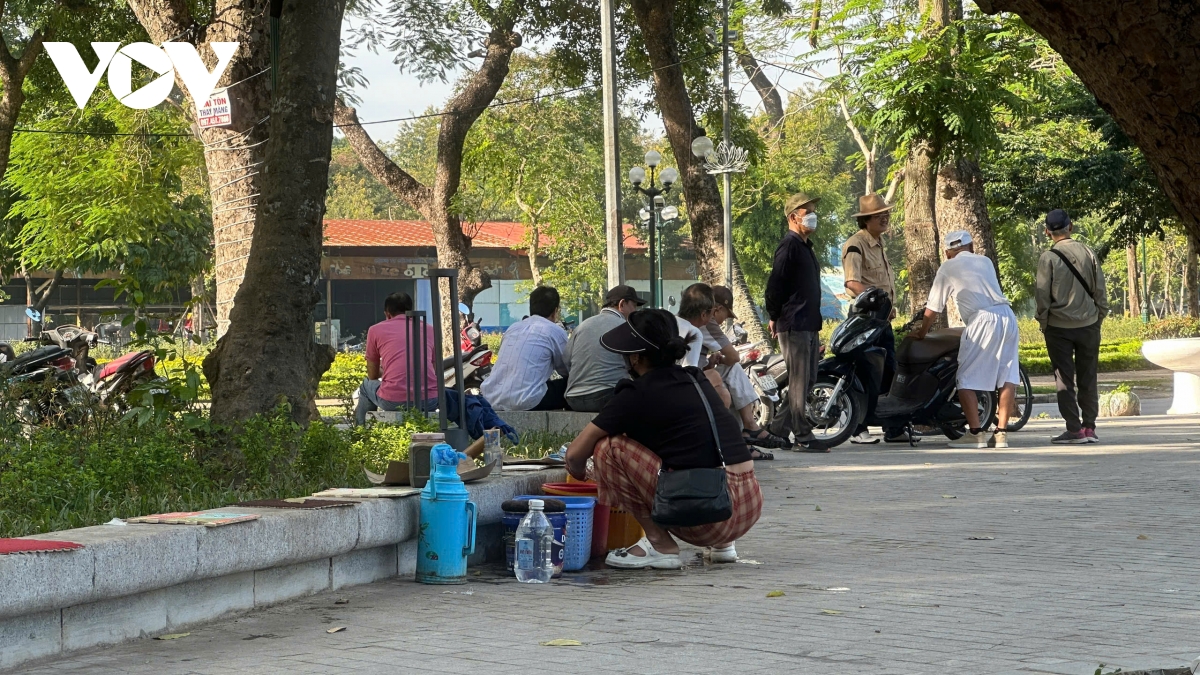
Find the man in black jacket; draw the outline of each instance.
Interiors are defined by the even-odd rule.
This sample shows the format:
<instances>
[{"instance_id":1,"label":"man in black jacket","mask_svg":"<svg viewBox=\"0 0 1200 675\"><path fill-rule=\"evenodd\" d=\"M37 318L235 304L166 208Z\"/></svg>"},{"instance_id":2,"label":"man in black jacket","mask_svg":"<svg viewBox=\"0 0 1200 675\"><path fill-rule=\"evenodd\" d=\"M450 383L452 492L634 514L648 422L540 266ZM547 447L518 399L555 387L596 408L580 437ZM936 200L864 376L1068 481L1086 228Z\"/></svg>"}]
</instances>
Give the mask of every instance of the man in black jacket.
<instances>
[{"instance_id":1,"label":"man in black jacket","mask_svg":"<svg viewBox=\"0 0 1200 675\"><path fill-rule=\"evenodd\" d=\"M807 393L815 382L820 331L822 323L820 310L821 298L820 267L808 237L817 227L817 217L814 210L817 200L800 193L790 196L785 204L788 231L776 250L771 274L766 287L765 307L769 315L771 335L778 337L788 368L788 410L773 423L772 433L786 438L789 431L794 434L797 447L813 439L812 428L805 411Z\"/></svg>"}]
</instances>

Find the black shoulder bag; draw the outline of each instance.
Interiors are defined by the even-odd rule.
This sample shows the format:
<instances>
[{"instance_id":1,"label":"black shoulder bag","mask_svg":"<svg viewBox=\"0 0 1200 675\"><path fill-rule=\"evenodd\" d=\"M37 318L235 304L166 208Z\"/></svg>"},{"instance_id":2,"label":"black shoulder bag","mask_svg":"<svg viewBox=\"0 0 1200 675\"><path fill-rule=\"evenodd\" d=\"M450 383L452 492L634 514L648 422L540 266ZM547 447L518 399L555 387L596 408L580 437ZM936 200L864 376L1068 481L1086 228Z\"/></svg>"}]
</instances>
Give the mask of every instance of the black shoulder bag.
<instances>
[{"instance_id":1,"label":"black shoulder bag","mask_svg":"<svg viewBox=\"0 0 1200 675\"><path fill-rule=\"evenodd\" d=\"M732 505L727 484L726 468L714 415L706 396L695 377L689 374L706 410L721 466L716 468L702 468L670 471L660 470L651 516L655 523L665 528L698 526L725 521L732 517Z\"/></svg>"},{"instance_id":2,"label":"black shoulder bag","mask_svg":"<svg viewBox=\"0 0 1200 675\"><path fill-rule=\"evenodd\" d=\"M1081 274L1065 255L1060 251L1051 247L1050 251L1059 257L1087 293L1089 298L1093 299L1094 303L1094 297L1092 289L1084 279Z\"/></svg>"}]
</instances>

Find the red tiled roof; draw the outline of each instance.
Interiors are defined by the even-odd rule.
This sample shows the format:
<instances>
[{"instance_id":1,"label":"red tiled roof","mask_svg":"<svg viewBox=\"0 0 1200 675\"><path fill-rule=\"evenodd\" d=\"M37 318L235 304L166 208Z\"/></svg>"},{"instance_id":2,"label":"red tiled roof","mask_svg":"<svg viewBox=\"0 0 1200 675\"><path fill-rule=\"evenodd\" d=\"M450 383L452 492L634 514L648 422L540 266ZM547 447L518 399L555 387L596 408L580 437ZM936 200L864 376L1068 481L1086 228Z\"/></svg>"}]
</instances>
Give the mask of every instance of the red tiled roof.
<instances>
[{"instance_id":1,"label":"red tiled roof","mask_svg":"<svg viewBox=\"0 0 1200 675\"><path fill-rule=\"evenodd\" d=\"M328 219L324 222L325 247L400 247L435 246L432 228L428 222L405 220L364 220ZM476 225L478 232L473 239L473 247L510 249L521 248L525 232L525 224L513 222L486 222ZM626 248L632 250L644 250L646 245L634 237L634 226L626 224L624 228Z\"/></svg>"}]
</instances>

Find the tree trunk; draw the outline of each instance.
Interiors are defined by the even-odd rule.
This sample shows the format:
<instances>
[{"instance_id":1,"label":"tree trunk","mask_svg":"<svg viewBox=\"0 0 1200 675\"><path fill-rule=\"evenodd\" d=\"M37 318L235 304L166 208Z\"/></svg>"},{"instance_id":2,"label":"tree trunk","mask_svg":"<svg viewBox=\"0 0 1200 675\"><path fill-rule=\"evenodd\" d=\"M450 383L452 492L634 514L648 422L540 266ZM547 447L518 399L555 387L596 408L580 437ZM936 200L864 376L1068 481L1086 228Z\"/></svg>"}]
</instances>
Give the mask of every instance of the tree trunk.
<instances>
[{"instance_id":1,"label":"tree trunk","mask_svg":"<svg viewBox=\"0 0 1200 675\"><path fill-rule=\"evenodd\" d=\"M259 413L267 413L285 400L290 406L293 419L302 423L316 417L315 396L318 380L333 361L333 348L315 343L311 316L319 298L324 213L333 133L332 122L344 0L285 0L280 20L281 32L277 89L271 109L262 185L262 208L258 210L255 239L246 266L246 281L238 292L228 330L203 363L213 394L212 420L224 424L236 423Z\"/></svg>"},{"instance_id":2,"label":"tree trunk","mask_svg":"<svg viewBox=\"0 0 1200 675\"><path fill-rule=\"evenodd\" d=\"M234 300L244 277L253 237L262 176L261 165L264 158L271 98L270 89L269 0L213 0L213 11L220 18L206 25L197 25L186 4L178 0L129 0L129 5L153 41L159 43L175 40L187 40L195 44L207 67L214 68L217 60L208 45L212 42L238 42L239 46L218 86L232 86L229 92L233 115L231 126L200 130L199 135L205 146L205 159L211 196L214 237L216 292L216 325L219 336L228 330ZM195 116L195 103L179 81L189 114Z\"/></svg>"},{"instance_id":3,"label":"tree trunk","mask_svg":"<svg viewBox=\"0 0 1200 675\"><path fill-rule=\"evenodd\" d=\"M1141 315L1141 307L1142 300L1140 290L1138 275L1138 261L1136 243L1131 241L1126 248L1127 276L1127 280L1130 316L1137 317Z\"/></svg>"},{"instance_id":4,"label":"tree trunk","mask_svg":"<svg viewBox=\"0 0 1200 675\"><path fill-rule=\"evenodd\" d=\"M776 137L782 137L782 125L784 114L784 106L778 89L768 76L764 72L754 56L749 52L749 48L743 44L736 54L738 63L741 67L760 96L769 122L768 133Z\"/></svg>"},{"instance_id":5,"label":"tree trunk","mask_svg":"<svg viewBox=\"0 0 1200 675\"><path fill-rule=\"evenodd\" d=\"M999 277L999 269L994 236L988 212L983 177L978 163L972 159L965 157L946 161L938 171L936 211L938 233L948 233L959 228L970 233L974 241L976 253L988 256L992 261Z\"/></svg>"},{"instance_id":6,"label":"tree trunk","mask_svg":"<svg viewBox=\"0 0 1200 675\"><path fill-rule=\"evenodd\" d=\"M1200 60L1196 55L1200 18L1194 0L1164 0L1152 3L1104 2L1088 0L976 0L983 12L1013 11L1046 39L1095 96L1100 104L1141 149L1188 231L1200 237L1200 117L1195 114L1200 108Z\"/></svg>"},{"instance_id":7,"label":"tree trunk","mask_svg":"<svg viewBox=\"0 0 1200 675\"><path fill-rule=\"evenodd\" d=\"M1184 278L1184 285L1186 289L1186 306L1188 315L1194 318L1200 318L1200 234L1193 232L1186 233L1188 246L1187 255L1187 272Z\"/></svg>"},{"instance_id":8,"label":"tree trunk","mask_svg":"<svg viewBox=\"0 0 1200 675\"><path fill-rule=\"evenodd\" d=\"M461 301L470 304L478 293L490 287L490 280L486 273L472 264L469 255L471 241L463 232L459 215L453 212L453 202L461 183L463 147L470 128L495 97L508 74L512 52L522 44L522 37L513 30L513 20L507 19L492 29L487 42L484 62L443 110L439 131L435 177L432 187L423 185L388 158L362 128L353 109L338 102L335 112L336 122L363 164L385 187L422 214L431 225L434 235L439 267L458 269L458 300L450 298L447 289L441 294L444 344L451 346L457 338L450 329L451 312L457 312L456 303Z\"/></svg>"},{"instance_id":9,"label":"tree trunk","mask_svg":"<svg viewBox=\"0 0 1200 675\"><path fill-rule=\"evenodd\" d=\"M723 210L721 199L715 178L706 171L703 161L691 155L691 142L705 133L697 124L681 66L673 19L674 0L633 0L631 5L654 71L653 77L655 96L680 176L680 183L684 192L694 248L701 278L710 285L724 282ZM744 280L734 284L735 306L751 308L754 304ZM766 340L766 335L759 321L750 321L745 327L752 342Z\"/></svg>"},{"instance_id":10,"label":"tree trunk","mask_svg":"<svg viewBox=\"0 0 1200 675\"><path fill-rule=\"evenodd\" d=\"M924 308L940 263L940 251L939 230L936 212L937 173L936 160L937 150L930 141L914 141L910 147L904 172L905 178L904 208L905 212L904 235L908 268L910 311L914 314Z\"/></svg>"},{"instance_id":11,"label":"tree trunk","mask_svg":"<svg viewBox=\"0 0 1200 675\"><path fill-rule=\"evenodd\" d=\"M25 281L27 297L27 306L42 316L47 307L54 292L60 284L64 275L64 270L56 270L53 277L35 288L32 273L28 271L22 266L22 275ZM40 337L44 320L44 315L37 321L30 320L28 337Z\"/></svg>"},{"instance_id":12,"label":"tree trunk","mask_svg":"<svg viewBox=\"0 0 1200 675\"><path fill-rule=\"evenodd\" d=\"M531 271L531 277L534 287L539 287L543 285L543 276L538 261L540 242L540 228L535 220L530 226L529 236L530 240L527 250L527 255Z\"/></svg>"},{"instance_id":13,"label":"tree trunk","mask_svg":"<svg viewBox=\"0 0 1200 675\"><path fill-rule=\"evenodd\" d=\"M23 90L23 84L45 40L52 37L53 29L44 31L39 29L34 31L23 52L18 57L12 54L4 37L0 34L0 84L4 88L0 100L0 182L4 178L9 160L13 134L25 97ZM4 3L0 3L0 14L3 14Z\"/></svg>"}]
</instances>

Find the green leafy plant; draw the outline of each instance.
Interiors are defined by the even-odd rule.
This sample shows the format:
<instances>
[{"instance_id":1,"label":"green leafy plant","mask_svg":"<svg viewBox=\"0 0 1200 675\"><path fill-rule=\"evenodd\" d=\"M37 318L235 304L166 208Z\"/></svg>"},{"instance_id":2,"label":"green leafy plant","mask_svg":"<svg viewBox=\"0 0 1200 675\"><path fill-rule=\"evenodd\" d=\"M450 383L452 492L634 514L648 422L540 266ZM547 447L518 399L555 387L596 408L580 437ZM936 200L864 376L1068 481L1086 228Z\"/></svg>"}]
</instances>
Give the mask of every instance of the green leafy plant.
<instances>
[{"instance_id":1,"label":"green leafy plant","mask_svg":"<svg viewBox=\"0 0 1200 675\"><path fill-rule=\"evenodd\" d=\"M1153 340L1187 338L1193 338L1200 337L1200 318L1195 318L1183 316L1173 316L1152 323L1144 328L1144 339Z\"/></svg>"}]
</instances>

